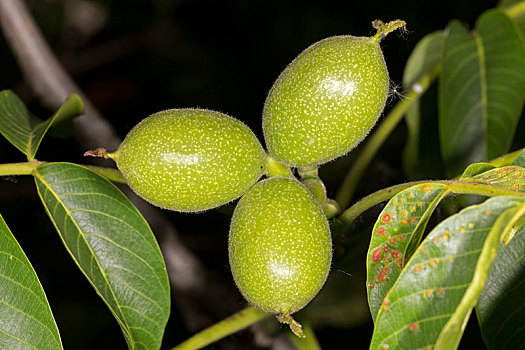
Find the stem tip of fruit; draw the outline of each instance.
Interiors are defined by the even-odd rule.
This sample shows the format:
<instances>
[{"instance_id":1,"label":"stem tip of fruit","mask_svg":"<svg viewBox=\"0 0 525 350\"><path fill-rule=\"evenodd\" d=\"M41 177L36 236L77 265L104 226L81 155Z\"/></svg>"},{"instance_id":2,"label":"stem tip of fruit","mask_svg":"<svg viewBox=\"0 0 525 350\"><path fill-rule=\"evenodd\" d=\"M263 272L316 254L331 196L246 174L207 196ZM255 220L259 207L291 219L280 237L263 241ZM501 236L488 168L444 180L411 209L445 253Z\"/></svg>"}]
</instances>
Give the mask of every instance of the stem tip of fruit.
<instances>
[{"instance_id":1,"label":"stem tip of fruit","mask_svg":"<svg viewBox=\"0 0 525 350\"><path fill-rule=\"evenodd\" d=\"M104 157L105 159L112 158L113 158L113 156L110 152L109 154L105 148L98 148L94 150L89 150L84 153L84 156L99 157Z\"/></svg>"},{"instance_id":2,"label":"stem tip of fruit","mask_svg":"<svg viewBox=\"0 0 525 350\"><path fill-rule=\"evenodd\" d=\"M290 314L286 313L283 313L276 315L277 320L280 322L284 324L288 324L290 328L290 329L297 337L302 338L306 338L302 328L302 325L293 318Z\"/></svg>"},{"instance_id":3,"label":"stem tip of fruit","mask_svg":"<svg viewBox=\"0 0 525 350\"><path fill-rule=\"evenodd\" d=\"M377 30L377 32L374 37L378 40L378 41L382 39L390 33L398 29L403 28L406 26L406 22L398 19L390 22L386 23L380 20L376 20L372 21L372 24L373 28Z\"/></svg>"}]
</instances>

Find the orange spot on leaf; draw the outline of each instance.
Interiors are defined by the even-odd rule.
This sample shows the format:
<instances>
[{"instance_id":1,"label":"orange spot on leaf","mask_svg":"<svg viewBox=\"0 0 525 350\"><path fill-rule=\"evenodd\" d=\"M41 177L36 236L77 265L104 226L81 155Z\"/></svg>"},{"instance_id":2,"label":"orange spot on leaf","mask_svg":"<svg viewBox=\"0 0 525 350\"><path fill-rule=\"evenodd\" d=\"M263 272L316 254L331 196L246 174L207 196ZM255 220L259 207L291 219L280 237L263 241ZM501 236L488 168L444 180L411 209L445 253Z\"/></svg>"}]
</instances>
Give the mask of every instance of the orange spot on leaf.
<instances>
[{"instance_id":1,"label":"orange spot on leaf","mask_svg":"<svg viewBox=\"0 0 525 350\"><path fill-rule=\"evenodd\" d=\"M383 251L381 247L378 248L373 251L372 256L372 261L377 262L381 260L382 260L383 256L382 253Z\"/></svg>"},{"instance_id":2,"label":"orange spot on leaf","mask_svg":"<svg viewBox=\"0 0 525 350\"><path fill-rule=\"evenodd\" d=\"M368 286L370 288L372 288L376 285L373 283L369 283Z\"/></svg>"},{"instance_id":3,"label":"orange spot on leaf","mask_svg":"<svg viewBox=\"0 0 525 350\"><path fill-rule=\"evenodd\" d=\"M410 199L413 199L414 198L414 194L412 193L410 193L406 196Z\"/></svg>"},{"instance_id":4,"label":"orange spot on leaf","mask_svg":"<svg viewBox=\"0 0 525 350\"><path fill-rule=\"evenodd\" d=\"M380 235L385 236L385 228L381 226L382 227L379 227L377 231Z\"/></svg>"},{"instance_id":5,"label":"orange spot on leaf","mask_svg":"<svg viewBox=\"0 0 525 350\"><path fill-rule=\"evenodd\" d=\"M409 330L413 333L415 334L416 333L419 331L419 324L415 322L414 323L410 323L409 326Z\"/></svg>"},{"instance_id":6,"label":"orange spot on leaf","mask_svg":"<svg viewBox=\"0 0 525 350\"><path fill-rule=\"evenodd\" d=\"M425 264L421 263L423 264L420 264L414 267L414 271L417 272L421 271L421 270L425 269L426 265L425 267Z\"/></svg>"},{"instance_id":7,"label":"orange spot on leaf","mask_svg":"<svg viewBox=\"0 0 525 350\"><path fill-rule=\"evenodd\" d=\"M401 256L400 252L398 250L394 249L392 249L391 252L393 258L396 259L400 258Z\"/></svg>"},{"instance_id":8,"label":"orange spot on leaf","mask_svg":"<svg viewBox=\"0 0 525 350\"><path fill-rule=\"evenodd\" d=\"M445 293L445 289L442 287L440 287L435 290L436 295L441 296Z\"/></svg>"},{"instance_id":9,"label":"orange spot on leaf","mask_svg":"<svg viewBox=\"0 0 525 350\"><path fill-rule=\"evenodd\" d=\"M391 218L392 217L388 214L384 214L382 218L381 217L381 221L387 224L390 222Z\"/></svg>"},{"instance_id":10,"label":"orange spot on leaf","mask_svg":"<svg viewBox=\"0 0 525 350\"><path fill-rule=\"evenodd\" d=\"M430 192L432 189L433 188L429 185L423 185L421 188L422 191L426 192Z\"/></svg>"},{"instance_id":11,"label":"orange spot on leaf","mask_svg":"<svg viewBox=\"0 0 525 350\"><path fill-rule=\"evenodd\" d=\"M382 282L387 280L388 278L386 270L388 269L384 268L379 272L378 276L376 276L375 281L378 282ZM389 269L388 270L389 272Z\"/></svg>"}]
</instances>

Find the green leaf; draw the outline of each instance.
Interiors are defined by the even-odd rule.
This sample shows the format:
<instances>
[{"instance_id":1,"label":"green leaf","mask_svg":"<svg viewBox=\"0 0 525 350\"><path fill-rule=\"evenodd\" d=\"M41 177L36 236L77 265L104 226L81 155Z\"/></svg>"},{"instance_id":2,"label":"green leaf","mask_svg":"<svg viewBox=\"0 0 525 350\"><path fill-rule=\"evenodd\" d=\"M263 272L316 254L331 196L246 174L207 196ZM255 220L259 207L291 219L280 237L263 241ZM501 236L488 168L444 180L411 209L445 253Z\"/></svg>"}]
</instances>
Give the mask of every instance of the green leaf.
<instances>
[{"instance_id":1,"label":"green leaf","mask_svg":"<svg viewBox=\"0 0 525 350\"><path fill-rule=\"evenodd\" d=\"M411 258L382 304L377 319L370 349L402 348L455 349L471 311L476 303L496 252L500 238L510 229L515 216L509 222L509 213L514 214L517 208L525 209L525 199L511 196L499 196L488 200L481 204L469 207L457 214L448 218L432 230Z\"/></svg>"},{"instance_id":2,"label":"green leaf","mask_svg":"<svg viewBox=\"0 0 525 350\"><path fill-rule=\"evenodd\" d=\"M413 186L400 192L389 201L379 216L374 226L370 245L367 256L367 286L369 305L372 316L375 320L385 296L394 284L409 257L419 243L428 222L434 210L447 192L447 185L430 183Z\"/></svg>"},{"instance_id":3,"label":"green leaf","mask_svg":"<svg viewBox=\"0 0 525 350\"><path fill-rule=\"evenodd\" d=\"M522 167L525 167L525 149L509 164L512 165L518 166Z\"/></svg>"},{"instance_id":4,"label":"green leaf","mask_svg":"<svg viewBox=\"0 0 525 350\"><path fill-rule=\"evenodd\" d=\"M486 345L490 349L520 349L525 345L525 322L524 315L525 285L525 227L521 227L507 246L501 245L498 254L492 266L487 280L476 309L482 335Z\"/></svg>"},{"instance_id":5,"label":"green leaf","mask_svg":"<svg viewBox=\"0 0 525 350\"><path fill-rule=\"evenodd\" d=\"M130 349L159 349L170 308L169 284L163 258L154 236L145 220L127 198L112 184L101 176L81 166L67 163L48 163L37 168L34 176L39 195L64 244L78 266L110 309L120 326Z\"/></svg>"},{"instance_id":6,"label":"green leaf","mask_svg":"<svg viewBox=\"0 0 525 350\"><path fill-rule=\"evenodd\" d=\"M403 79L403 85L406 89L411 88L419 88L413 85L425 74L432 69L435 65L440 63L443 49L443 31L437 31L427 35L419 41L410 56L405 67ZM419 162L420 122L421 115L420 106L420 102L416 100L405 116L408 130L407 141L403 153L403 162L405 170L409 174L414 172L413 167Z\"/></svg>"},{"instance_id":7,"label":"green leaf","mask_svg":"<svg viewBox=\"0 0 525 350\"><path fill-rule=\"evenodd\" d=\"M477 182L488 184L498 187L506 188L522 192L525 192L525 168L517 166L504 166L506 167L492 169L473 176L464 180L471 180Z\"/></svg>"},{"instance_id":8,"label":"green leaf","mask_svg":"<svg viewBox=\"0 0 525 350\"><path fill-rule=\"evenodd\" d=\"M488 163L485 163L481 162L483 163L475 163L468 166L463 173L460 178L461 179L465 179L470 178L474 176L495 168L496 167Z\"/></svg>"},{"instance_id":9,"label":"green leaf","mask_svg":"<svg viewBox=\"0 0 525 350\"><path fill-rule=\"evenodd\" d=\"M12 144L27 156L27 160L33 160L40 144L43 138L52 124L56 122L61 122L70 119L83 113L84 109L82 99L76 94L71 94L55 114L47 120L43 121L31 115L22 101L11 90L4 90L0 92L0 133Z\"/></svg>"},{"instance_id":10,"label":"green leaf","mask_svg":"<svg viewBox=\"0 0 525 350\"><path fill-rule=\"evenodd\" d=\"M525 203L523 202L516 207L511 207L502 213L491 228L486 238L478 258L474 274L471 282L459 304L439 335L435 345L435 349L456 349L459 344L472 310L476 304L482 291L492 264L496 256L499 243L502 237L506 236L512 229L513 223L517 220L516 216L519 212L523 212L525 208ZM520 213L518 217L524 214Z\"/></svg>"},{"instance_id":11,"label":"green leaf","mask_svg":"<svg viewBox=\"0 0 525 350\"><path fill-rule=\"evenodd\" d=\"M501 10L489 10L480 17L476 24L476 30L471 34L459 22L453 22L449 25L443 57L443 68L440 84L440 132L442 156L447 168L448 176L453 177L469 164L494 158L508 151L522 110L525 93L525 52L521 35L508 17Z\"/></svg>"},{"instance_id":12,"label":"green leaf","mask_svg":"<svg viewBox=\"0 0 525 350\"><path fill-rule=\"evenodd\" d=\"M63 349L59 333L44 291L32 266L18 243L0 215L0 320L0 348L5 349Z\"/></svg>"},{"instance_id":13,"label":"green leaf","mask_svg":"<svg viewBox=\"0 0 525 350\"><path fill-rule=\"evenodd\" d=\"M525 35L525 11L523 11L524 4L522 0L503 0L499 2L498 7L505 11L513 21L519 29L522 35Z\"/></svg>"}]
</instances>

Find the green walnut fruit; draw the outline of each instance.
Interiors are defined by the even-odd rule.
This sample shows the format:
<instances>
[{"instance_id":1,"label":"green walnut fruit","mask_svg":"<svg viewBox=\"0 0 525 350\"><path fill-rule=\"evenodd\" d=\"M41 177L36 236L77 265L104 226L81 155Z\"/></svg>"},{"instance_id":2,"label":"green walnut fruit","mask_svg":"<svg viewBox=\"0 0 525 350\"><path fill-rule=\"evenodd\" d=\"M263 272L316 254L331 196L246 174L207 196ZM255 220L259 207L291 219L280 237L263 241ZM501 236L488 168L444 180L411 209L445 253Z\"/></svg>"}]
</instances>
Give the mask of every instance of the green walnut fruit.
<instances>
[{"instance_id":1,"label":"green walnut fruit","mask_svg":"<svg viewBox=\"0 0 525 350\"><path fill-rule=\"evenodd\" d=\"M266 168L267 157L259 141L250 129L240 121L219 112L201 109L172 109L153 114L142 121L131 130L116 152L110 155L116 162L128 185L140 196L152 204L168 209L184 212L192 212L210 209L234 200L247 191L262 175Z\"/></svg>"},{"instance_id":2,"label":"green walnut fruit","mask_svg":"<svg viewBox=\"0 0 525 350\"><path fill-rule=\"evenodd\" d=\"M266 312L277 314L281 321L287 323L286 318L291 314L301 309L313 299L324 284L330 268L332 253L330 230L327 220L318 204L306 188L297 181L287 178L275 177L257 183L241 198L233 214L229 237L229 262L234 280L240 291L250 304Z\"/></svg>"},{"instance_id":3,"label":"green walnut fruit","mask_svg":"<svg viewBox=\"0 0 525 350\"><path fill-rule=\"evenodd\" d=\"M375 20L374 25L379 32L373 37L337 36L322 40L310 46L291 62L278 78L267 96L263 112L263 130L269 154L281 163L298 167L325 163L345 154L355 147L369 132L376 122L384 107L389 93L389 76L379 42L389 32L405 25L404 21L395 21L385 24Z\"/></svg>"}]
</instances>

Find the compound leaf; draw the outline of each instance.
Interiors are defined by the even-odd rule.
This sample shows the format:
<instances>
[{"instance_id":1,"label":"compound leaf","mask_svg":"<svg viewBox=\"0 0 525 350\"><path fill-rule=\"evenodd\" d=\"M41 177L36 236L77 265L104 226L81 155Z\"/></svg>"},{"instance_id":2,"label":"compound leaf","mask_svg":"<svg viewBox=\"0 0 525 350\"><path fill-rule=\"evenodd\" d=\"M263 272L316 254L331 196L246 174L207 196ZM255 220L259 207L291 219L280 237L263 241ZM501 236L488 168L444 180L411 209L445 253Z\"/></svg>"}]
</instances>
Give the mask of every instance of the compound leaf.
<instances>
[{"instance_id":1,"label":"compound leaf","mask_svg":"<svg viewBox=\"0 0 525 350\"><path fill-rule=\"evenodd\" d=\"M50 118L45 121L43 121L31 115L22 101L11 90L4 90L0 92L0 133L12 144L23 153L27 156L28 160L33 160L43 138L52 124L58 121L62 121L70 119L83 113L84 109L83 103L80 97L74 93L70 95L56 113Z\"/></svg>"},{"instance_id":2,"label":"compound leaf","mask_svg":"<svg viewBox=\"0 0 525 350\"><path fill-rule=\"evenodd\" d=\"M39 195L66 248L78 266L110 309L120 326L130 349L159 349L170 308L169 285L163 258L155 238L146 222L134 206L116 187L103 177L81 166L67 163L49 163L38 167L34 175Z\"/></svg>"},{"instance_id":3,"label":"compound leaf","mask_svg":"<svg viewBox=\"0 0 525 350\"><path fill-rule=\"evenodd\" d=\"M472 309L476 304L502 236L509 230L516 219L516 211L525 209L525 199L511 196L498 196L490 199L479 205L471 206L445 220L432 230L416 251L403 270L391 290L384 299L377 317L370 349L398 348L449 349L456 348Z\"/></svg>"},{"instance_id":4,"label":"compound leaf","mask_svg":"<svg viewBox=\"0 0 525 350\"><path fill-rule=\"evenodd\" d=\"M31 349L54 350L63 348L58 330L45 294L36 274L28 259L1 216L0 217L0 342L0 348L5 349Z\"/></svg>"},{"instance_id":5,"label":"compound leaf","mask_svg":"<svg viewBox=\"0 0 525 350\"><path fill-rule=\"evenodd\" d=\"M385 296L395 282L408 258L420 241L430 217L441 200L447 193L447 185L431 183L414 186L400 192L389 201L379 216L374 226L370 245L367 256L367 286L369 305L373 319L375 319Z\"/></svg>"}]
</instances>

